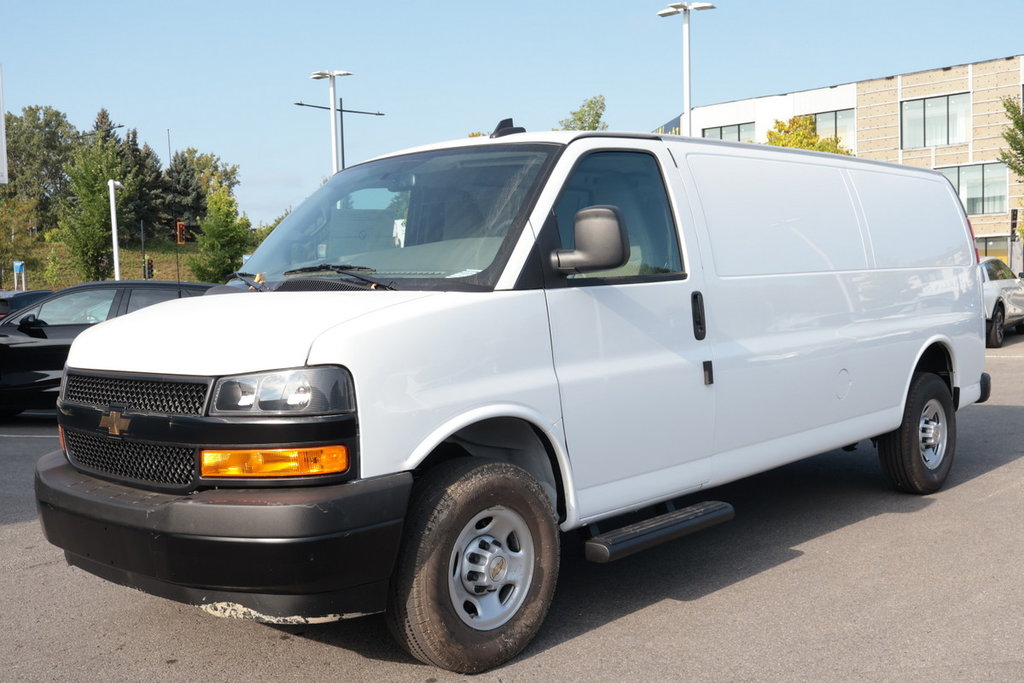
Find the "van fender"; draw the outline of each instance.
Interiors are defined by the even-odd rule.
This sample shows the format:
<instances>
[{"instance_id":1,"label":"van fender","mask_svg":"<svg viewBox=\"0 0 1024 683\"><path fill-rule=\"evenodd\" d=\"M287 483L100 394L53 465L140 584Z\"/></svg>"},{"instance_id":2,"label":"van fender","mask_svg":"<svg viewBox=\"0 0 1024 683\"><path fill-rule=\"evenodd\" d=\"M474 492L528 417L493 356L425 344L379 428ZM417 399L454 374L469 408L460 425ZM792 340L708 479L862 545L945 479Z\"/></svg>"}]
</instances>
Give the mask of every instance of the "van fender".
<instances>
[{"instance_id":1,"label":"van fender","mask_svg":"<svg viewBox=\"0 0 1024 683\"><path fill-rule=\"evenodd\" d=\"M947 335L934 335L925 341L919 349L905 378L903 391L900 403L900 411L906 404L914 374L920 371L932 372L939 374L946 373L951 396L955 399L959 391L959 379L958 362L954 350L955 346ZM938 349L944 352L940 357Z\"/></svg>"},{"instance_id":2,"label":"van fender","mask_svg":"<svg viewBox=\"0 0 1024 683\"><path fill-rule=\"evenodd\" d=\"M562 497L560 502L564 505L564 518L559 525L564 531L578 526L578 506L573 474L566 447L560 419L552 423L537 411L525 405L512 403L501 403L478 407L450 418L431 431L402 463L402 470L411 471L420 467L439 446L463 430L494 419L512 419L522 421L535 429L548 447L552 456L550 464L558 470L552 474L561 481L560 493Z\"/></svg>"}]
</instances>

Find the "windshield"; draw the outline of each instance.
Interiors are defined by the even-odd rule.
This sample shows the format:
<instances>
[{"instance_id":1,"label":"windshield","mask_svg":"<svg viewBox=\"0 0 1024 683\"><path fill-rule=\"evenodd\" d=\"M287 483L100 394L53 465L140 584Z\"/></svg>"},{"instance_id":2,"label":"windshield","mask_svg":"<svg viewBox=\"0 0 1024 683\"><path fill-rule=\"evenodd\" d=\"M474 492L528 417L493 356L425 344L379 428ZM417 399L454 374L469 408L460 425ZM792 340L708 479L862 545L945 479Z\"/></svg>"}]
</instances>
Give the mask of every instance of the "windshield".
<instances>
[{"instance_id":1,"label":"windshield","mask_svg":"<svg viewBox=\"0 0 1024 683\"><path fill-rule=\"evenodd\" d=\"M548 145L496 145L425 152L368 162L339 173L303 203L269 235L242 268L245 273L269 284L311 279L350 279L354 274L399 289L492 289L519 233L542 173L559 148Z\"/></svg>"}]
</instances>

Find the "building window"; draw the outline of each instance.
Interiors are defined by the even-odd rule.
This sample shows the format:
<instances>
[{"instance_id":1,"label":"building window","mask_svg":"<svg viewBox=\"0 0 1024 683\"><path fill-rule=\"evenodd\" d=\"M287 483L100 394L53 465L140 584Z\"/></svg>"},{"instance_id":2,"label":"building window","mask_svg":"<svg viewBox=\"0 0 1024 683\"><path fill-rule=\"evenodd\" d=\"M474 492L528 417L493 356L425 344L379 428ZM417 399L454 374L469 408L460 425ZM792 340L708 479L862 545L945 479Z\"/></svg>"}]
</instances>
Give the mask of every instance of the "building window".
<instances>
[{"instance_id":1,"label":"building window","mask_svg":"<svg viewBox=\"0 0 1024 683\"><path fill-rule=\"evenodd\" d=\"M901 106L902 119L901 140L901 148L908 149L963 143L968 142L969 134L970 108L970 93L961 94L904 101Z\"/></svg>"},{"instance_id":2,"label":"building window","mask_svg":"<svg viewBox=\"0 0 1024 683\"><path fill-rule=\"evenodd\" d=\"M702 135L704 138L728 140L742 142L754 142L754 122L702 129Z\"/></svg>"},{"instance_id":3,"label":"building window","mask_svg":"<svg viewBox=\"0 0 1024 683\"><path fill-rule=\"evenodd\" d=\"M983 164L936 169L948 177L960 196L968 215L1003 213L1007 212L1007 199L1008 177L1006 164L998 163Z\"/></svg>"},{"instance_id":4,"label":"building window","mask_svg":"<svg viewBox=\"0 0 1024 683\"><path fill-rule=\"evenodd\" d=\"M855 123L854 108L815 114L815 127L817 135L824 138L838 137L841 145L853 149L855 138Z\"/></svg>"},{"instance_id":5,"label":"building window","mask_svg":"<svg viewBox=\"0 0 1024 683\"><path fill-rule=\"evenodd\" d=\"M994 256L1000 258L1003 262L1008 262L1009 256L1009 248L1010 238L1005 236L1000 236L996 237L980 237L976 238L975 243L976 248L981 257Z\"/></svg>"}]
</instances>

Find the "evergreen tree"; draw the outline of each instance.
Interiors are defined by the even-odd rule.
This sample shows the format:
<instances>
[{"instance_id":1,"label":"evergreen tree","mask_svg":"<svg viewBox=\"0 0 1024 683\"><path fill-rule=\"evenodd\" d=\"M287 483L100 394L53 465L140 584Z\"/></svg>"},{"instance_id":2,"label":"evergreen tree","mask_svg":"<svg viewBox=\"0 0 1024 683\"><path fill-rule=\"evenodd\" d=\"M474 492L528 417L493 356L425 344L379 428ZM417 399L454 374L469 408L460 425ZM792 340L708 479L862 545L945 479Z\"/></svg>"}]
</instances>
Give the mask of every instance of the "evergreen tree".
<instances>
[{"instance_id":1,"label":"evergreen tree","mask_svg":"<svg viewBox=\"0 0 1024 683\"><path fill-rule=\"evenodd\" d=\"M223 186L216 189L208 198L208 211L200 222L200 231L197 236L200 253L188 259L188 265L197 279L212 282L223 282L232 273L241 267L241 258L251 246L252 242L249 219L243 216L239 218L236 201L230 196L228 188Z\"/></svg>"},{"instance_id":2,"label":"evergreen tree","mask_svg":"<svg viewBox=\"0 0 1024 683\"><path fill-rule=\"evenodd\" d=\"M207 208L206 196L200 183L194 160L184 152L176 152L166 171L167 202L166 207L172 222L184 221L190 234L194 234L198 229L200 219L206 214Z\"/></svg>"},{"instance_id":3,"label":"evergreen tree","mask_svg":"<svg viewBox=\"0 0 1024 683\"><path fill-rule=\"evenodd\" d=\"M121 154L129 175L135 179L138 190L134 196L126 199L133 217L133 222L126 232L135 240L140 237L140 225L145 229L147 238L153 238L159 234L166 236L168 226L172 224L172 220L167 211L168 193L167 180L162 171L159 157L148 144L139 147L137 130L133 129L127 132L121 146Z\"/></svg>"}]
</instances>

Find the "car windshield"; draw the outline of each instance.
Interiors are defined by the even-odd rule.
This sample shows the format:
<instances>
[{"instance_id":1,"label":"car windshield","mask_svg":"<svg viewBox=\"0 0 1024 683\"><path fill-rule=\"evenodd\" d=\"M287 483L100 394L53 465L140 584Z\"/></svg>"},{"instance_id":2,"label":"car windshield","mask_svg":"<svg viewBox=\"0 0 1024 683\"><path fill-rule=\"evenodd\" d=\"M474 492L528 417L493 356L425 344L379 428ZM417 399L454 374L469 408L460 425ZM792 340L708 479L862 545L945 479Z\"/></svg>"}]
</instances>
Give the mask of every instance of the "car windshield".
<instances>
[{"instance_id":1,"label":"car windshield","mask_svg":"<svg viewBox=\"0 0 1024 683\"><path fill-rule=\"evenodd\" d=\"M492 289L523 225L536 188L558 147L550 145L488 145L411 154L369 162L340 172L283 220L244 265L242 275L279 287L292 287L311 278L344 280L360 287L407 289Z\"/></svg>"}]
</instances>

